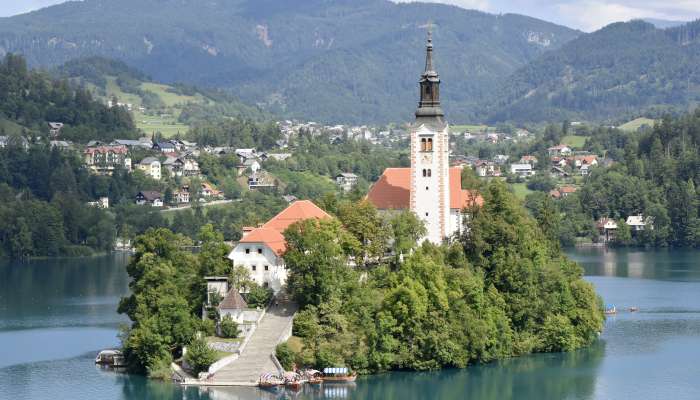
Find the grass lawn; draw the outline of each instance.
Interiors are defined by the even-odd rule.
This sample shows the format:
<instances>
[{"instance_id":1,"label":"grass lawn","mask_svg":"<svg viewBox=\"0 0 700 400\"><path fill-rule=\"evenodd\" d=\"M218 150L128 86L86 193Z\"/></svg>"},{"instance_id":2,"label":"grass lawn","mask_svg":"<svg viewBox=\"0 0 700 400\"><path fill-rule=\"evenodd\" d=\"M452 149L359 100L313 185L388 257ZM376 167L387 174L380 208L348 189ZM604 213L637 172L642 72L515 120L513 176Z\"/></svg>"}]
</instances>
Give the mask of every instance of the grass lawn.
<instances>
[{"instance_id":1,"label":"grass lawn","mask_svg":"<svg viewBox=\"0 0 700 400\"><path fill-rule=\"evenodd\" d=\"M206 342L215 342L234 343L241 342L243 338L222 338L214 336L210 336L206 337Z\"/></svg>"},{"instance_id":2,"label":"grass lawn","mask_svg":"<svg viewBox=\"0 0 700 400\"><path fill-rule=\"evenodd\" d=\"M579 149L583 147L587 138L583 136L570 135L564 136L561 141L561 142L575 149Z\"/></svg>"},{"instance_id":3,"label":"grass lawn","mask_svg":"<svg viewBox=\"0 0 700 400\"><path fill-rule=\"evenodd\" d=\"M189 130L189 126L178 122L176 118L172 116L156 116L146 115L139 112L134 112L134 120L138 128L145 132L146 136L150 136L155 132L160 132L165 137L172 137L178 134L184 135Z\"/></svg>"},{"instance_id":4,"label":"grass lawn","mask_svg":"<svg viewBox=\"0 0 700 400\"><path fill-rule=\"evenodd\" d=\"M641 126L646 125L653 127L655 122L655 120L647 118L638 118L628 122L618 127L619 129L629 131L634 131L638 130Z\"/></svg>"},{"instance_id":5,"label":"grass lawn","mask_svg":"<svg viewBox=\"0 0 700 400\"><path fill-rule=\"evenodd\" d=\"M121 103L131 103L133 107L138 108L142 103L140 96L131 93L127 93L123 92L116 82L116 78L112 76L106 77L107 82L106 87L106 93L107 99L111 99L115 95Z\"/></svg>"},{"instance_id":6,"label":"grass lawn","mask_svg":"<svg viewBox=\"0 0 700 400\"><path fill-rule=\"evenodd\" d=\"M515 183L510 185L512 188L514 193L518 199L522 200L526 199L525 198L528 194L532 193L532 190L528 189L526 185L526 183Z\"/></svg>"},{"instance_id":7,"label":"grass lawn","mask_svg":"<svg viewBox=\"0 0 700 400\"><path fill-rule=\"evenodd\" d=\"M0 118L0 135L6 135L21 134L24 128L20 125L12 121L6 119Z\"/></svg>"},{"instance_id":8,"label":"grass lawn","mask_svg":"<svg viewBox=\"0 0 700 400\"><path fill-rule=\"evenodd\" d=\"M170 92L171 86L153 83L141 83L141 89L145 91L149 91L159 96L167 107L172 107L180 104L184 104L190 102L201 102L205 100L199 95L193 96L188 96Z\"/></svg>"}]
</instances>

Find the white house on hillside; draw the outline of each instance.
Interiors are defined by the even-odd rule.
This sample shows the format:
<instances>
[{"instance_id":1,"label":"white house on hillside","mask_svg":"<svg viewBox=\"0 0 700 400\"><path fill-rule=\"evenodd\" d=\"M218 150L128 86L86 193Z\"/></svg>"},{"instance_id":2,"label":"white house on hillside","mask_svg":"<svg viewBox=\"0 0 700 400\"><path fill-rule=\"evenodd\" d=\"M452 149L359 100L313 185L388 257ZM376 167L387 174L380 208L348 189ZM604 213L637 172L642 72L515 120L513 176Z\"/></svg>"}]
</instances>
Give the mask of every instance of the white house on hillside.
<instances>
[{"instance_id":1,"label":"white house on hillside","mask_svg":"<svg viewBox=\"0 0 700 400\"><path fill-rule=\"evenodd\" d=\"M282 233L293 223L303 220L313 218L319 219L332 218L327 213L308 200L295 201L288 207L259 228L244 228L243 237L228 256L234 266L243 266L250 272L251 278L261 286L270 288L275 292L280 291L286 282L287 272L282 256L286 250L286 242Z\"/></svg>"}]
</instances>

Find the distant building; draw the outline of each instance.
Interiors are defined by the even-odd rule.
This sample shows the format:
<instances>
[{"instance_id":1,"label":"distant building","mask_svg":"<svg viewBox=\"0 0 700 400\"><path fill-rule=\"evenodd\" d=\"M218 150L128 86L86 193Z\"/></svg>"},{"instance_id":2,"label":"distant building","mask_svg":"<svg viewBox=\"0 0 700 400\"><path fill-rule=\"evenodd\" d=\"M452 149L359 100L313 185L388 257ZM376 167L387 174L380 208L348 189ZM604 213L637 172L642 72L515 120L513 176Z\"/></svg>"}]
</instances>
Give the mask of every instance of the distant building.
<instances>
[{"instance_id":1,"label":"distant building","mask_svg":"<svg viewBox=\"0 0 700 400\"><path fill-rule=\"evenodd\" d=\"M525 155L521 157L519 161L522 164L529 164L534 166L535 165L538 163L538 160L536 156L530 155Z\"/></svg>"},{"instance_id":2,"label":"distant building","mask_svg":"<svg viewBox=\"0 0 700 400\"><path fill-rule=\"evenodd\" d=\"M653 230L653 217L645 217L641 214L637 214L639 215L628 216L627 221L626 219L626 224L631 228L632 232L637 232L647 230Z\"/></svg>"},{"instance_id":3,"label":"distant building","mask_svg":"<svg viewBox=\"0 0 700 400\"><path fill-rule=\"evenodd\" d=\"M259 172L251 174L248 180L248 186L250 190L272 188L276 187L275 179L268 172L261 170Z\"/></svg>"},{"instance_id":4,"label":"distant building","mask_svg":"<svg viewBox=\"0 0 700 400\"><path fill-rule=\"evenodd\" d=\"M351 191L353 187L357 184L358 178L357 174L349 173L339 173L335 178L336 184L345 192Z\"/></svg>"},{"instance_id":5,"label":"distant building","mask_svg":"<svg viewBox=\"0 0 700 400\"><path fill-rule=\"evenodd\" d=\"M155 180L161 180L161 163L157 158L153 157L146 157L138 164L138 169L144 171L145 174Z\"/></svg>"},{"instance_id":6,"label":"distant building","mask_svg":"<svg viewBox=\"0 0 700 400\"><path fill-rule=\"evenodd\" d=\"M136 204L141 205L148 205L154 207L161 207L164 205L163 201L163 197L161 193L156 191L142 191L137 194L136 199Z\"/></svg>"},{"instance_id":7,"label":"distant building","mask_svg":"<svg viewBox=\"0 0 700 400\"><path fill-rule=\"evenodd\" d=\"M567 156L571 154L572 150L570 147L564 144L559 144L561 145L554 146L547 149L550 156Z\"/></svg>"},{"instance_id":8,"label":"distant building","mask_svg":"<svg viewBox=\"0 0 700 400\"><path fill-rule=\"evenodd\" d=\"M49 122L48 124L49 132L49 136L52 138L59 136L64 124L59 122Z\"/></svg>"},{"instance_id":9,"label":"distant building","mask_svg":"<svg viewBox=\"0 0 700 400\"><path fill-rule=\"evenodd\" d=\"M121 145L112 146L106 145L100 145L98 146L88 146L83 153L86 166L94 173L111 175L116 168L121 167L130 170L131 168L131 160L127 156L128 151L126 147Z\"/></svg>"},{"instance_id":10,"label":"distant building","mask_svg":"<svg viewBox=\"0 0 700 400\"><path fill-rule=\"evenodd\" d=\"M102 197L97 200L98 201L91 202L87 202L88 206L96 207L98 208L105 209L109 208L109 198L107 197Z\"/></svg>"},{"instance_id":11,"label":"distant building","mask_svg":"<svg viewBox=\"0 0 700 400\"><path fill-rule=\"evenodd\" d=\"M596 225L598 229L603 242L607 242L614 241L616 232L617 232L618 226L617 222L613 219L609 218L600 218Z\"/></svg>"},{"instance_id":12,"label":"distant building","mask_svg":"<svg viewBox=\"0 0 700 400\"><path fill-rule=\"evenodd\" d=\"M526 164L511 164L510 167L510 174L522 177L526 177L531 176L535 174L535 172L533 169L531 164L530 164L524 163Z\"/></svg>"}]
</instances>

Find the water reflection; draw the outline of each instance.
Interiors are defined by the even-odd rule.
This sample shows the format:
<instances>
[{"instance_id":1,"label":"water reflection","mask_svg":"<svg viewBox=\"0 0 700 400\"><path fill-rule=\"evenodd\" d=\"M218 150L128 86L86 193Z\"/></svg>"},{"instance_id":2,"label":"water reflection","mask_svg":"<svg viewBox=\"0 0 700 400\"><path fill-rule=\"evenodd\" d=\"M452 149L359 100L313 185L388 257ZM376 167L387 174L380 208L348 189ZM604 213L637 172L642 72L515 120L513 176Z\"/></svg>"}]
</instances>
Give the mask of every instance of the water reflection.
<instances>
[{"instance_id":1,"label":"water reflection","mask_svg":"<svg viewBox=\"0 0 700 400\"><path fill-rule=\"evenodd\" d=\"M589 247L585 248L568 249L567 256L578 262L584 267L586 275L607 276L680 281L700 281L700 264L697 260L698 252L694 250L670 249L664 249L644 251L637 249L613 249L602 247Z\"/></svg>"}]
</instances>

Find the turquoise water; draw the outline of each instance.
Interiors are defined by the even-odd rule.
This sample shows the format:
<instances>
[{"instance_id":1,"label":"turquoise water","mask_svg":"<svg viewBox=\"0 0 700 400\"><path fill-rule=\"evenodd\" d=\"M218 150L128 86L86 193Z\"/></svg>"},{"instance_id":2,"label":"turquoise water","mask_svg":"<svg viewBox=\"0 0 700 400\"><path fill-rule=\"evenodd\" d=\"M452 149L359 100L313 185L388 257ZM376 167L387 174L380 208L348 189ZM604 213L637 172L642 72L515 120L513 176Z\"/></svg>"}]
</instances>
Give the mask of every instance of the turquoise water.
<instances>
[{"instance_id":1,"label":"turquoise water","mask_svg":"<svg viewBox=\"0 0 700 400\"><path fill-rule=\"evenodd\" d=\"M606 303L615 304L621 313L608 319L601 340L589 348L568 354L541 354L458 370L424 373L401 372L361 378L354 386L327 386L295 395L286 393L274 394L250 388L183 389L168 383L152 382L138 376L114 373L95 366L93 361L97 350L118 345L119 326L127 320L114 312L119 298L129 289L124 267L126 257L114 256L75 260L53 260L0 264L0 399L235 399L239 400L288 398L313 399L548 399L700 399L700 251L604 251L600 249L571 250L569 255L584 266L587 276ZM628 307L638 307L640 312L625 312Z\"/></svg>"}]
</instances>

